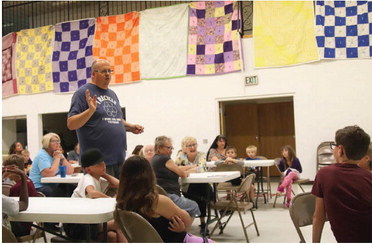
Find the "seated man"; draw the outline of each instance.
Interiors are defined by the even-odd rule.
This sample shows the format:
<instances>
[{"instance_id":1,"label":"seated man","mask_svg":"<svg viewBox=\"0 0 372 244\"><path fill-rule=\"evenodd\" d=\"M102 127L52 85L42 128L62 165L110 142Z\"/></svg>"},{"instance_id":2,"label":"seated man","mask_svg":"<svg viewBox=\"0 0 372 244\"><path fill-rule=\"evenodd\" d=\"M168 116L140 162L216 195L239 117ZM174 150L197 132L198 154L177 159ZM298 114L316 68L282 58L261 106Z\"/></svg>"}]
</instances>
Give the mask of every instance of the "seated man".
<instances>
[{"instance_id":1,"label":"seated man","mask_svg":"<svg viewBox=\"0 0 372 244\"><path fill-rule=\"evenodd\" d=\"M27 177L24 171L25 170L21 170L14 166L3 167L3 174L6 173L10 173L18 175L21 179L21 187L19 196L19 201L4 195L2 195L2 205L3 221L3 225L4 225L10 229L11 229L7 216L13 216L17 215L20 211L25 211L28 207L28 196Z\"/></svg>"}]
</instances>

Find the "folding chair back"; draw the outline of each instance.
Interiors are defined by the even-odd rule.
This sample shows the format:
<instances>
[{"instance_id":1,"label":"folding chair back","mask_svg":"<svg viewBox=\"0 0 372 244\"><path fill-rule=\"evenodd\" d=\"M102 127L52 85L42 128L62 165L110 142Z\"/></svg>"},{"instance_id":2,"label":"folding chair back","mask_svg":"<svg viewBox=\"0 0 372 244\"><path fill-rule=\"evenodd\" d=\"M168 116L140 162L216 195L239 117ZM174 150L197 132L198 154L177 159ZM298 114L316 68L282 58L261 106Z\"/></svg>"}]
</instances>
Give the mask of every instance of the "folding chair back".
<instances>
[{"instance_id":1,"label":"folding chair back","mask_svg":"<svg viewBox=\"0 0 372 244\"><path fill-rule=\"evenodd\" d=\"M217 165L215 171L240 171L242 176L243 173L244 175L244 170L243 166L242 166L238 164L228 164L222 163Z\"/></svg>"},{"instance_id":2,"label":"folding chair back","mask_svg":"<svg viewBox=\"0 0 372 244\"><path fill-rule=\"evenodd\" d=\"M17 243L17 240L15 236L12 231L8 228L6 226L2 225L2 243Z\"/></svg>"},{"instance_id":3,"label":"folding chair back","mask_svg":"<svg viewBox=\"0 0 372 244\"><path fill-rule=\"evenodd\" d=\"M158 233L148 221L138 214L134 212L116 209L114 213L114 217L115 221L119 226L119 227L128 241L132 243L164 243Z\"/></svg>"},{"instance_id":4,"label":"folding chair back","mask_svg":"<svg viewBox=\"0 0 372 244\"><path fill-rule=\"evenodd\" d=\"M307 192L305 193L301 193L297 195L293 198L292 205L289 210L290 216L292 220L298 234L300 238L300 242L304 244L305 240L300 229L300 227L311 225L312 225L312 220L315 209L315 196L310 193L311 192Z\"/></svg>"},{"instance_id":5,"label":"folding chair back","mask_svg":"<svg viewBox=\"0 0 372 244\"><path fill-rule=\"evenodd\" d=\"M10 195L10 189L12 186L12 184L4 183L3 181L2 186L2 194L8 196Z\"/></svg>"},{"instance_id":6,"label":"folding chair back","mask_svg":"<svg viewBox=\"0 0 372 244\"><path fill-rule=\"evenodd\" d=\"M159 194L163 195L168 196L167 192L159 185L157 183L156 186L155 186L158 191L158 195Z\"/></svg>"},{"instance_id":7,"label":"folding chair back","mask_svg":"<svg viewBox=\"0 0 372 244\"><path fill-rule=\"evenodd\" d=\"M249 242L248 234L246 230L249 226L254 225L258 236L259 236L259 233L255 218L252 210L253 206L253 202L249 201L249 193L250 187L255 178L255 174L251 174L246 177L233 195L230 201L218 201L215 203L211 204L211 208L216 210L220 210L221 215L218 219L216 224L211 232L210 237L219 225L220 229L220 234L222 234L225 228L232 216L235 211L237 211L239 215L244 234L247 242ZM245 225L242 215L241 211L247 211L248 209L251 213L252 219L253 221L247 225ZM229 218L224 222L221 220L226 216Z\"/></svg>"}]
</instances>

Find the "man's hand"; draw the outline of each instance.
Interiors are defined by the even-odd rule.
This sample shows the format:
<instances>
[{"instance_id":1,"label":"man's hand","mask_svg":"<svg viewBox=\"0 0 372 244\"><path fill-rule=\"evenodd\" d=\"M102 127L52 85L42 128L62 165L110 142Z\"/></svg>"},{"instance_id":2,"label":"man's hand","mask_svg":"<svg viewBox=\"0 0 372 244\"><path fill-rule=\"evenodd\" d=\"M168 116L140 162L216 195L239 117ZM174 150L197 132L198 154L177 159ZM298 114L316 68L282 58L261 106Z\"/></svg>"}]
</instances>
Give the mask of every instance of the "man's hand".
<instances>
[{"instance_id":1,"label":"man's hand","mask_svg":"<svg viewBox=\"0 0 372 244\"><path fill-rule=\"evenodd\" d=\"M136 134L140 134L144 132L144 127L140 125L136 124L134 124L132 128L132 133Z\"/></svg>"},{"instance_id":2,"label":"man's hand","mask_svg":"<svg viewBox=\"0 0 372 244\"><path fill-rule=\"evenodd\" d=\"M86 100L89 107L89 111L90 110L93 112L95 112L97 107L97 97L95 94L93 98L90 96L90 91L87 89L85 93L86 97Z\"/></svg>"},{"instance_id":3,"label":"man's hand","mask_svg":"<svg viewBox=\"0 0 372 244\"><path fill-rule=\"evenodd\" d=\"M186 228L184 223L180 217L178 216L173 216L169 222L170 227L168 227L168 229L174 232L181 232L185 231Z\"/></svg>"}]
</instances>

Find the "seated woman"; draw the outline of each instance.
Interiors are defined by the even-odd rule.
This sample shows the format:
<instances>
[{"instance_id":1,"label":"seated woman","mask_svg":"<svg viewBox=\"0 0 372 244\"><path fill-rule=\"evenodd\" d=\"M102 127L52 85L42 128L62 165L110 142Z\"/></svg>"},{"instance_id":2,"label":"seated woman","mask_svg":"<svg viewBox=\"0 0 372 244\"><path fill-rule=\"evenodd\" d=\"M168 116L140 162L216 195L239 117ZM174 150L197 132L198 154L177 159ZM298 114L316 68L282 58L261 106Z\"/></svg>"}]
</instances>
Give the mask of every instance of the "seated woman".
<instances>
[{"instance_id":1,"label":"seated woman","mask_svg":"<svg viewBox=\"0 0 372 244\"><path fill-rule=\"evenodd\" d=\"M166 243L192 243L213 242L210 240L195 236L186 232L186 229L190 227L192 223L192 219L188 213L177 206L167 197L163 195L159 195L156 189L156 179L150 163L145 158L138 156L134 156L127 159L123 165L120 176L119 188L117 198L117 207L123 210L132 211L139 214L149 221L152 226L156 229L162 239Z\"/></svg>"},{"instance_id":2,"label":"seated woman","mask_svg":"<svg viewBox=\"0 0 372 244\"><path fill-rule=\"evenodd\" d=\"M182 151L178 154L175 163L181 168L195 165L198 172L204 172L206 168L206 157L205 153L197 151L198 146L197 141L194 137L186 137L182 139L181 145ZM204 230L206 225L205 222L207 203L212 197L213 192L211 186L206 183L196 183L192 184L182 184L182 191L184 196L197 202L201 213L200 216L200 233L204 235ZM206 230L206 234L208 234L208 230ZM188 171L192 173L192 170Z\"/></svg>"},{"instance_id":3,"label":"seated woman","mask_svg":"<svg viewBox=\"0 0 372 244\"><path fill-rule=\"evenodd\" d=\"M58 135L54 133L49 133L44 135L42 139L42 144L43 148L39 151L34 159L30 172L30 178L33 182L37 191L43 192L46 196L51 197L56 197L71 196L66 193L66 189L64 189L58 184L45 184L41 183L41 178L54 176L59 173L59 166L62 165L66 166L66 174L72 174L74 169L67 161L64 157L60 149L60 139Z\"/></svg>"},{"instance_id":4,"label":"seated woman","mask_svg":"<svg viewBox=\"0 0 372 244\"><path fill-rule=\"evenodd\" d=\"M172 153L173 148L171 139L165 136L160 136L155 139L155 150L156 154L154 156L151 163L155 173L157 179L157 183L168 193L168 195L177 206L185 210L189 213L192 218L200 216L200 211L198 206L196 202L182 196L180 190L179 177L188 177L191 170L195 171L196 165L190 166L178 167L170 157Z\"/></svg>"},{"instance_id":5,"label":"seated woman","mask_svg":"<svg viewBox=\"0 0 372 244\"><path fill-rule=\"evenodd\" d=\"M283 193L285 188L287 200L286 207L290 207L292 189L292 185L293 181L299 179L300 175L301 172L302 174L302 169L301 164L299 160L296 156L294 149L290 146L286 145L281 148L282 156L283 156L279 163L279 168L280 170L284 175L285 176L281 184L278 188L278 191Z\"/></svg>"},{"instance_id":6,"label":"seated woman","mask_svg":"<svg viewBox=\"0 0 372 244\"><path fill-rule=\"evenodd\" d=\"M221 135L218 135L213 142L208 151L207 156L207 160L210 161L224 160L227 158L226 155L227 140L225 136Z\"/></svg>"},{"instance_id":7,"label":"seated woman","mask_svg":"<svg viewBox=\"0 0 372 244\"><path fill-rule=\"evenodd\" d=\"M24 150L24 148L21 142L17 141L15 142L10 146L8 154L10 155L13 154L21 155L22 154L22 150Z\"/></svg>"}]
</instances>

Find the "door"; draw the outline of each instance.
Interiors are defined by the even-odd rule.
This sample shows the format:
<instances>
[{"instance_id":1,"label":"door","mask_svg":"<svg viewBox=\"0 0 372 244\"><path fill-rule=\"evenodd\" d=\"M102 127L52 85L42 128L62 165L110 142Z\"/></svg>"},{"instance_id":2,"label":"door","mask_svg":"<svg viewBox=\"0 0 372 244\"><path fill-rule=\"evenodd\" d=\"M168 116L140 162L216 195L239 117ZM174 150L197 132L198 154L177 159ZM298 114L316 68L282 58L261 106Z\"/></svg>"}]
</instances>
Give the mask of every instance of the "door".
<instances>
[{"instance_id":1,"label":"door","mask_svg":"<svg viewBox=\"0 0 372 244\"><path fill-rule=\"evenodd\" d=\"M245 148L249 145L254 145L258 147L257 155L264 156L270 159L281 157L280 148L284 145L288 144L295 148L294 119L293 104L292 97L288 98L281 98L281 100L254 100L227 102L223 102L222 111L222 134L226 135L229 145L236 147L238 152L238 157L242 158L246 158ZM270 169L270 175L279 175L274 165Z\"/></svg>"}]
</instances>

